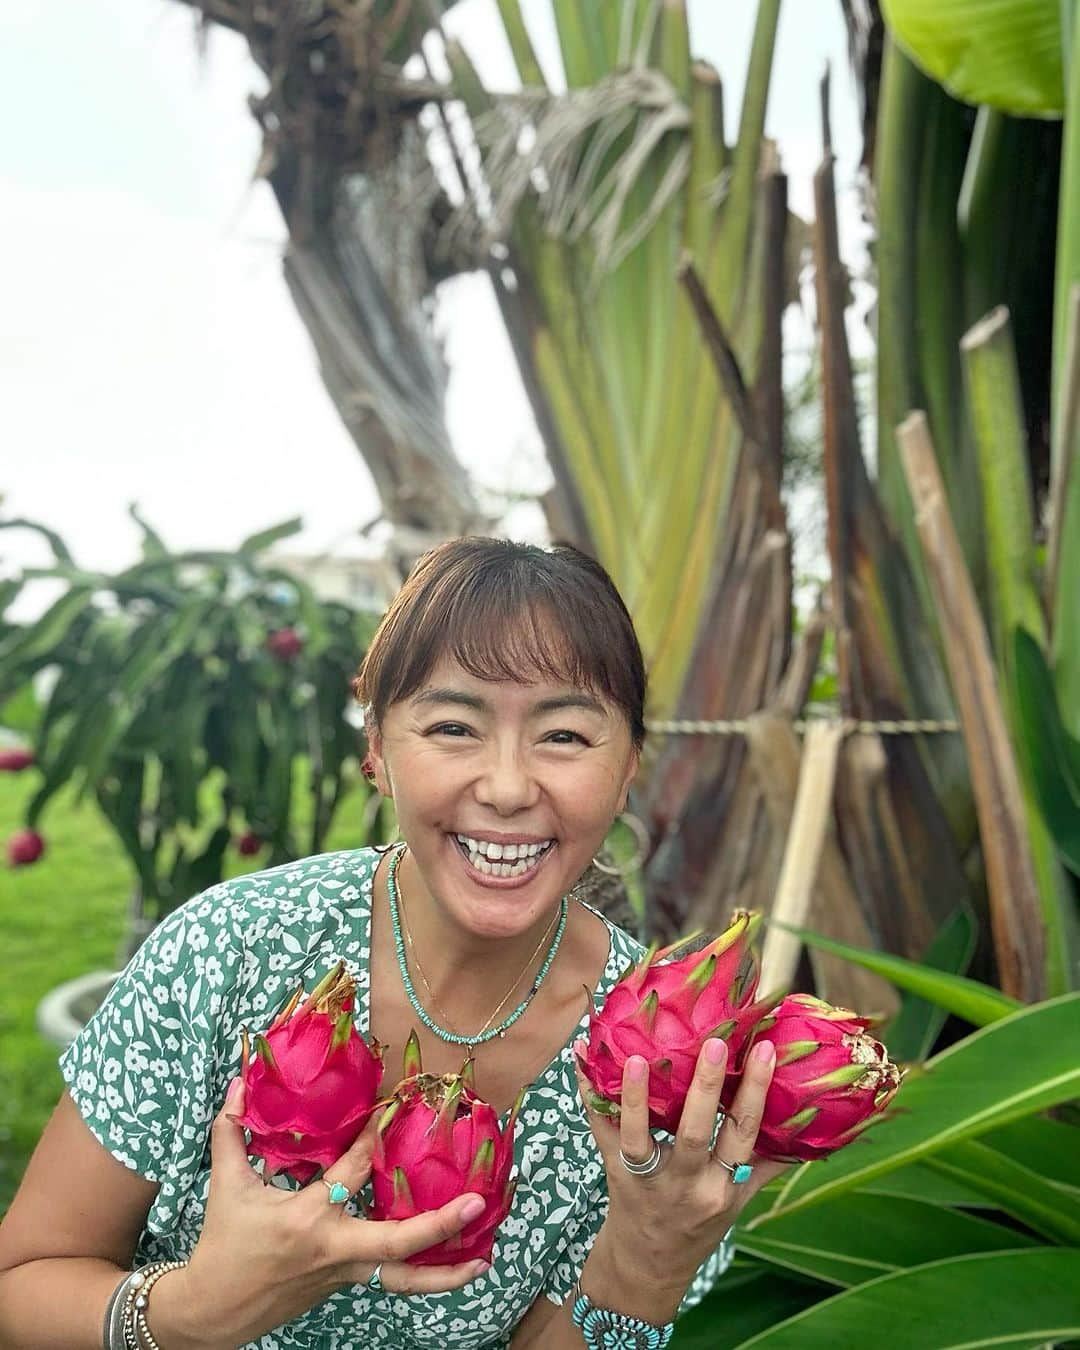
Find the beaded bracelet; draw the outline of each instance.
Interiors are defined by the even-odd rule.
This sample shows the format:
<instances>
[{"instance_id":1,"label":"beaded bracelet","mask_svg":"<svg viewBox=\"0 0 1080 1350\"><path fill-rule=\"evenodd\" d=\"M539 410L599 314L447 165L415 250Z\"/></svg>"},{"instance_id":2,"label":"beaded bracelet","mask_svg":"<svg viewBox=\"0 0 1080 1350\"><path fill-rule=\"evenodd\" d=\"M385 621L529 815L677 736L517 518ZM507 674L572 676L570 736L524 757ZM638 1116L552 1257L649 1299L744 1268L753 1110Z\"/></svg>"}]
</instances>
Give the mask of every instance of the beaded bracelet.
<instances>
[{"instance_id":1,"label":"beaded bracelet","mask_svg":"<svg viewBox=\"0 0 1080 1350\"><path fill-rule=\"evenodd\" d=\"M148 1327L145 1315L152 1287L164 1274L187 1266L187 1260L152 1262L134 1273L130 1280L124 1300L123 1317L123 1327L124 1343L128 1350L161 1350Z\"/></svg>"},{"instance_id":2,"label":"beaded bracelet","mask_svg":"<svg viewBox=\"0 0 1080 1350\"><path fill-rule=\"evenodd\" d=\"M674 1322L659 1326L635 1317L595 1306L581 1290L579 1281L575 1286L571 1321L581 1331L588 1350L663 1350L671 1340L674 1330Z\"/></svg>"}]
</instances>

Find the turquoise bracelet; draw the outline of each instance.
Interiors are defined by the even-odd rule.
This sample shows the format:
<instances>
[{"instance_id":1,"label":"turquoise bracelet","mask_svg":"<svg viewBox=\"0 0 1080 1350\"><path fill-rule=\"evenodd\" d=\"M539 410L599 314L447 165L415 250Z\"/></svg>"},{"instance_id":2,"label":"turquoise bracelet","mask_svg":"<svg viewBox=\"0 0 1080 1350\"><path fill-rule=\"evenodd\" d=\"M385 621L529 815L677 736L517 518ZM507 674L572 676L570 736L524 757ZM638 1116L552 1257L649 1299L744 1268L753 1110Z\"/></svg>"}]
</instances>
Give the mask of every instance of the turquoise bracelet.
<instances>
[{"instance_id":1,"label":"turquoise bracelet","mask_svg":"<svg viewBox=\"0 0 1080 1350\"><path fill-rule=\"evenodd\" d=\"M575 1289L575 1300L572 1313L572 1324L581 1329L587 1350L663 1350L669 1343L674 1331L674 1322L659 1326L632 1316L594 1306L588 1297L582 1293L578 1284Z\"/></svg>"}]
</instances>

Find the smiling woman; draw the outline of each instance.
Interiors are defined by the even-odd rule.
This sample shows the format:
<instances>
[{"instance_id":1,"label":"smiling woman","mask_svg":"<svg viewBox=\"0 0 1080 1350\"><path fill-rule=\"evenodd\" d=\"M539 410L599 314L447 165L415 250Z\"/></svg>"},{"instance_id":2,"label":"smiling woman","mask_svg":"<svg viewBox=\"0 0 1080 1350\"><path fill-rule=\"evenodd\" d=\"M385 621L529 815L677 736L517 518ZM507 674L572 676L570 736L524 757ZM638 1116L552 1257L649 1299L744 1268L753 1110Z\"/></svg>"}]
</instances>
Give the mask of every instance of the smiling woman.
<instances>
[{"instance_id":1,"label":"smiling woman","mask_svg":"<svg viewBox=\"0 0 1080 1350\"><path fill-rule=\"evenodd\" d=\"M576 549L461 538L424 556L385 616L354 685L365 713L371 776L395 806L402 838L388 852L365 848L327 854L223 883L189 901L153 932L61 1064L67 1086L0 1234L0 1342L27 1348L159 1345L162 1350L537 1347L665 1346L676 1310L702 1297L731 1259L727 1234L739 1209L776 1170L749 1160L773 1063L769 1055L746 1065L734 1106L712 1149L726 1046L706 1040L675 1144L662 1147L649 1136L644 1059L628 1057L618 1122L585 1109L576 1075L573 1045L622 973L642 955L640 944L576 897L576 886L630 792L644 736L645 670L629 616L606 572ZM457 1072L467 1046L475 1088L513 1143L517 1188L493 1215L484 1195L468 1193L421 1214L395 1172L393 1220L338 1203L368 1182L376 1140L371 1127L314 1182L263 1187L249 1161L241 1119L240 1028L266 1026L270 1009L306 975L322 976L343 960L355 980L354 1025L425 1071L429 1085ZM143 1342L118 1333L115 1289L135 1308L131 1262L146 1268ZM500 1222L491 1259L425 1265L475 1244L476 1224ZM449 1168L483 1191L485 1171L473 1154Z\"/></svg>"}]
</instances>

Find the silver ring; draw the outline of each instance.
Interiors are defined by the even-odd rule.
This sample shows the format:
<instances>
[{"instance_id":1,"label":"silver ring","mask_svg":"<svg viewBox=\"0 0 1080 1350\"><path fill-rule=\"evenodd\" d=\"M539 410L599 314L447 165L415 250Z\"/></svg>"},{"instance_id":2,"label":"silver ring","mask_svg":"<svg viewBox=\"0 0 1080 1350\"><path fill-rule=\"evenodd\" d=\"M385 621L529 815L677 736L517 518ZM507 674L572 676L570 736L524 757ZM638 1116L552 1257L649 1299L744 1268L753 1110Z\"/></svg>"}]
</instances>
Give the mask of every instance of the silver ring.
<instances>
[{"instance_id":1,"label":"silver ring","mask_svg":"<svg viewBox=\"0 0 1080 1350\"><path fill-rule=\"evenodd\" d=\"M659 1141L653 1140L653 1151L650 1157L643 1162L636 1162L627 1158L621 1147L619 1151L619 1159L626 1170L631 1174L637 1176L648 1176L654 1173L659 1169L662 1159L662 1148Z\"/></svg>"},{"instance_id":2,"label":"silver ring","mask_svg":"<svg viewBox=\"0 0 1080 1350\"><path fill-rule=\"evenodd\" d=\"M328 1187L330 1193L328 1198L330 1203L334 1205L344 1204L350 1197L351 1193L346 1185L338 1181L331 1181L324 1177L319 1179Z\"/></svg>"},{"instance_id":3,"label":"silver ring","mask_svg":"<svg viewBox=\"0 0 1080 1350\"><path fill-rule=\"evenodd\" d=\"M380 1293L384 1291L380 1276L381 1276L382 1262L376 1267L366 1283L366 1288L376 1293Z\"/></svg>"},{"instance_id":4,"label":"silver ring","mask_svg":"<svg viewBox=\"0 0 1080 1350\"><path fill-rule=\"evenodd\" d=\"M734 1184L743 1184L750 1180L753 1170L753 1165L746 1163L733 1164L714 1156L714 1160L730 1173Z\"/></svg>"}]
</instances>

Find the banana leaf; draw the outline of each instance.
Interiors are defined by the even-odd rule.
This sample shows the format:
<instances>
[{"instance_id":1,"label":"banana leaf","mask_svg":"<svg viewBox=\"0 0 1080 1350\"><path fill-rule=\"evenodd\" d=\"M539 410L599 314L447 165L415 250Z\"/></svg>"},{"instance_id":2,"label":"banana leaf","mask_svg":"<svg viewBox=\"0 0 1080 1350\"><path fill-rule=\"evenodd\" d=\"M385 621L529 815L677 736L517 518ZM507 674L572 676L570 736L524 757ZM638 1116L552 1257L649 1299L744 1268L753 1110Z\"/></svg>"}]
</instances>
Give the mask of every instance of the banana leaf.
<instances>
[{"instance_id":1,"label":"banana leaf","mask_svg":"<svg viewBox=\"0 0 1080 1350\"><path fill-rule=\"evenodd\" d=\"M956 97L971 103L984 104L1021 116L1061 116L1065 105L1062 58L1061 0L898 0L881 0L891 35L925 71L945 86Z\"/></svg>"},{"instance_id":2,"label":"banana leaf","mask_svg":"<svg viewBox=\"0 0 1080 1350\"><path fill-rule=\"evenodd\" d=\"M1072 1248L1018 1248L1011 1251L971 1254L928 1263L871 1281L822 1302L738 1344L734 1350L826 1350L865 1344L869 1333L886 1336L890 1350L972 1350L976 1347L1041 1347L1080 1335L1080 1250Z\"/></svg>"}]
</instances>

